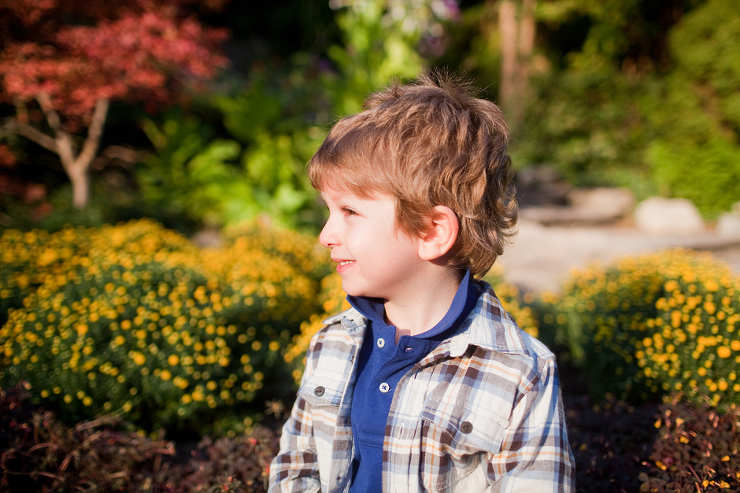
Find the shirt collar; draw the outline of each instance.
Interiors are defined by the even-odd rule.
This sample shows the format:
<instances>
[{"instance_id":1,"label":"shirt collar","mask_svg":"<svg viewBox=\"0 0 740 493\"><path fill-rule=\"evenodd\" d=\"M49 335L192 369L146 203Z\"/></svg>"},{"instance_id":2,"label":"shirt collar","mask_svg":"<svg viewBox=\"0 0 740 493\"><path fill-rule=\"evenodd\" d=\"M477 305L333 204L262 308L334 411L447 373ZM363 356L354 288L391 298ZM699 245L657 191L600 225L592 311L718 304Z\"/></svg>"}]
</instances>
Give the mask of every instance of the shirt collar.
<instances>
[{"instance_id":1,"label":"shirt collar","mask_svg":"<svg viewBox=\"0 0 740 493\"><path fill-rule=\"evenodd\" d=\"M428 339L436 339L447 334L449 330L458 325L475 307L479 293L470 279L470 270L467 270L456 292L452 302L444 317L431 329L413 337ZM347 299L352 306L376 326L382 327L387 326L384 318L385 310L382 299L363 297L347 296Z\"/></svg>"}]
</instances>

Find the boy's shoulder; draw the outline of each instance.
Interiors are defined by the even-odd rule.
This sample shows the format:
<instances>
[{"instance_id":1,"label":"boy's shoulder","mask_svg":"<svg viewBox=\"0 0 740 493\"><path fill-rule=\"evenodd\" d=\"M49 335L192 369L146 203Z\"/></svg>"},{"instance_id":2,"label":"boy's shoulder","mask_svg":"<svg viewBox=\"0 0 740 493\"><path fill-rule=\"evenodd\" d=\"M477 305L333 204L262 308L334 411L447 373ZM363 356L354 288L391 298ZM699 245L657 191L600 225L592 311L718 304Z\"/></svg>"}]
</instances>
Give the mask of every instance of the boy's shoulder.
<instances>
[{"instance_id":1,"label":"boy's shoulder","mask_svg":"<svg viewBox=\"0 0 740 493\"><path fill-rule=\"evenodd\" d=\"M464 329L458 332L449 341L454 345L467 348L470 344L499 353L550 360L555 358L552 352L543 343L520 328L514 319L505 308L491 286L487 282L479 281L479 285L482 291L475 307L467 319Z\"/></svg>"},{"instance_id":2,"label":"boy's shoulder","mask_svg":"<svg viewBox=\"0 0 740 493\"><path fill-rule=\"evenodd\" d=\"M352 307L348 309L331 316L322 322L323 326L314 334L309 345L309 352L317 352L321 350L326 346L342 346L360 344L367 321L365 317L358 311Z\"/></svg>"},{"instance_id":3,"label":"boy's shoulder","mask_svg":"<svg viewBox=\"0 0 740 493\"><path fill-rule=\"evenodd\" d=\"M335 314L323 320L324 329L334 326L338 329L340 325L349 329L366 324L366 318L357 310L353 307L350 308Z\"/></svg>"}]
</instances>

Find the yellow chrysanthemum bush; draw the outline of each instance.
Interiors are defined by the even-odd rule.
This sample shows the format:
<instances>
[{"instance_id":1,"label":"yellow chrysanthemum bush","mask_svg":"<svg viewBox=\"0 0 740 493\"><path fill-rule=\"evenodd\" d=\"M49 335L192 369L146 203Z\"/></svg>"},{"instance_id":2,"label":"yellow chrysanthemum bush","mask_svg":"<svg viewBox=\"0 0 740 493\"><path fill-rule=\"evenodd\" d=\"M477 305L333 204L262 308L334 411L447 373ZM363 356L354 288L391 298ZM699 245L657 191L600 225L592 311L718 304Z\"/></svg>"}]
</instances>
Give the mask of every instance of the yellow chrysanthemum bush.
<instances>
[{"instance_id":1,"label":"yellow chrysanthemum bush","mask_svg":"<svg viewBox=\"0 0 740 493\"><path fill-rule=\"evenodd\" d=\"M43 283L58 277L58 283L65 283L67 274L71 269L79 267L81 263L90 263L90 250L96 247L99 251L107 249L128 251L133 256L144 254L151 255L155 252L161 255L183 251L194 252L194 246L185 238L174 232L163 229L151 221L143 220L129 223L125 228L106 226L98 230L81 228L67 228L53 234L40 230L25 232L14 230L5 230L0 237L0 325L6 322L9 309L22 307L24 298L33 292Z\"/></svg>"},{"instance_id":2,"label":"yellow chrysanthemum bush","mask_svg":"<svg viewBox=\"0 0 740 493\"><path fill-rule=\"evenodd\" d=\"M302 321L318 310L319 281L303 273L301 264L267 247L271 244L286 246L285 234L262 229L258 242L236 237L222 248L200 250L184 238L148 220L97 229L68 229L51 235L6 233L0 241L3 273L11 272L8 318L0 330L0 386L7 387L27 380L36 399L73 422L103 413L118 413L142 430L187 428L201 433L236 431L251 424L263 409L261 391L274 397L292 393L290 372L281 355ZM42 254L35 256L20 252L30 245ZM294 233L293 245L300 250L304 238Z\"/></svg>"},{"instance_id":3,"label":"yellow chrysanthemum bush","mask_svg":"<svg viewBox=\"0 0 740 493\"><path fill-rule=\"evenodd\" d=\"M704 403L708 398L713 406L740 404L740 386L737 381L736 369L740 359L740 339L736 327L740 319L740 281L724 264L712 259L710 255L679 249L625 258L607 266L596 265L574 273L564 287L564 293L557 305L557 323L565 329L565 336L573 361L582 371L582 375L594 397L599 398L609 395L633 401L647 400L655 396L680 391L693 402Z\"/></svg>"}]
</instances>

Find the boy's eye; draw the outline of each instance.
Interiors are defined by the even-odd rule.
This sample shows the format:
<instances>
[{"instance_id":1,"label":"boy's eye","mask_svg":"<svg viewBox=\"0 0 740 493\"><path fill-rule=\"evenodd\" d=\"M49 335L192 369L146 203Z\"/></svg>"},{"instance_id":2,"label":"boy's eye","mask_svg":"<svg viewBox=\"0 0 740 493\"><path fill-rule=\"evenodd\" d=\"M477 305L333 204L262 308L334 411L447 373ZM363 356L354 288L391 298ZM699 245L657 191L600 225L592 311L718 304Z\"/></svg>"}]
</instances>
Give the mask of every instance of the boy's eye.
<instances>
[{"instance_id":1,"label":"boy's eye","mask_svg":"<svg viewBox=\"0 0 740 493\"><path fill-rule=\"evenodd\" d=\"M354 215L358 214L352 209L345 207L346 208L342 208L343 213L346 215Z\"/></svg>"}]
</instances>

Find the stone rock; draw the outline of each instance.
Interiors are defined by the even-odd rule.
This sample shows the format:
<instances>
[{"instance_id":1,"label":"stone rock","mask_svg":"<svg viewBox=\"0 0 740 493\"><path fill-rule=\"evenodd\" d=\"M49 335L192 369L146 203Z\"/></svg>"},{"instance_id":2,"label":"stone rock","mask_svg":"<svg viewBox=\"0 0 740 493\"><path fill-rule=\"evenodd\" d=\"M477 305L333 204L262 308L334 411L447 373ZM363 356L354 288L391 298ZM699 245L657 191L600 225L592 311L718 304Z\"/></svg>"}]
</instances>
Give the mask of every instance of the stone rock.
<instances>
[{"instance_id":1,"label":"stone rock","mask_svg":"<svg viewBox=\"0 0 740 493\"><path fill-rule=\"evenodd\" d=\"M635 199L632 193L625 189L599 188L591 189L573 189L568 193L567 198L570 205L549 205L525 207L520 212L520 217L546 226L597 226L613 223L629 215L634 207Z\"/></svg>"},{"instance_id":2,"label":"stone rock","mask_svg":"<svg viewBox=\"0 0 740 493\"><path fill-rule=\"evenodd\" d=\"M601 213L604 216L611 216L614 218L622 218L632 213L636 202L634 194L630 190L623 188L618 188L596 187L598 188L580 189L575 189L570 192L568 196L569 203L574 207L579 209L588 210Z\"/></svg>"},{"instance_id":3,"label":"stone rock","mask_svg":"<svg viewBox=\"0 0 740 493\"><path fill-rule=\"evenodd\" d=\"M740 216L733 213L723 213L718 220L716 228L717 235L722 238L736 238L740 239Z\"/></svg>"},{"instance_id":4,"label":"stone rock","mask_svg":"<svg viewBox=\"0 0 740 493\"><path fill-rule=\"evenodd\" d=\"M197 246L203 248L211 248L220 247L222 244L222 240L219 232L215 230L211 229L204 229L197 232L190 238L193 243Z\"/></svg>"},{"instance_id":5,"label":"stone rock","mask_svg":"<svg viewBox=\"0 0 740 493\"><path fill-rule=\"evenodd\" d=\"M567 196L572 187L562 177L554 167L547 165L535 165L523 168L517 171L516 175L517 199L521 207L538 206L565 205L567 201Z\"/></svg>"},{"instance_id":6,"label":"stone rock","mask_svg":"<svg viewBox=\"0 0 740 493\"><path fill-rule=\"evenodd\" d=\"M565 227L584 226L593 226L602 225L613 222L617 219L613 214L604 214L602 210L565 206L538 206L534 207L528 207L520 210L519 217L522 219L534 222L544 226L561 226Z\"/></svg>"},{"instance_id":7,"label":"stone rock","mask_svg":"<svg viewBox=\"0 0 740 493\"><path fill-rule=\"evenodd\" d=\"M704 228L704 223L698 211L692 202L686 199L672 198L651 197L640 203L636 208L634 216L635 224L640 231L653 235L686 236L703 232Z\"/></svg>"}]
</instances>

